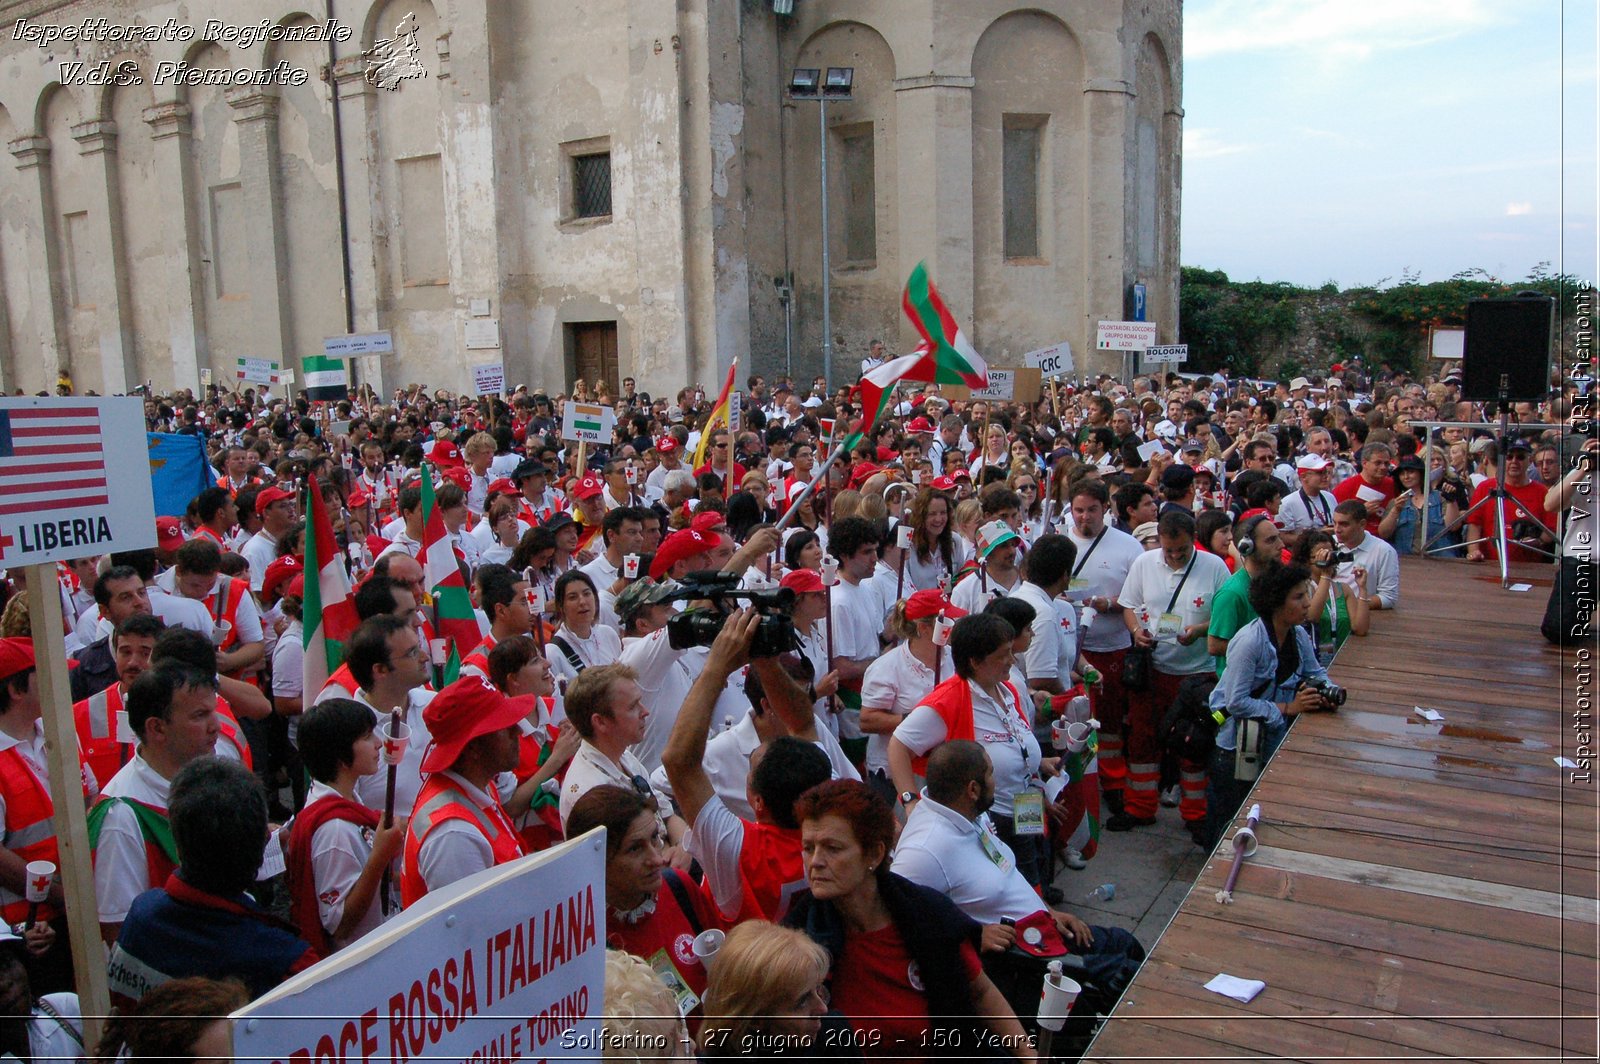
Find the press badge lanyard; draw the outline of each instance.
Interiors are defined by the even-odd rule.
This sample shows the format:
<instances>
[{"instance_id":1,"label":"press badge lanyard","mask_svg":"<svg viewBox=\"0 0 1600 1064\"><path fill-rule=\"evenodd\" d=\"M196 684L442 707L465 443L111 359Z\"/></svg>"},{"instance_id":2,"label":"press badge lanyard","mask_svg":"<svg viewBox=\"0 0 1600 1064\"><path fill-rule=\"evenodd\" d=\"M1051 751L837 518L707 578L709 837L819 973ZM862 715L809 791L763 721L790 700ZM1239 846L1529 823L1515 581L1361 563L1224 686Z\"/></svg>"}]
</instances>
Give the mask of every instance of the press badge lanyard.
<instances>
[{"instance_id":1,"label":"press badge lanyard","mask_svg":"<svg viewBox=\"0 0 1600 1064\"><path fill-rule=\"evenodd\" d=\"M1308 516L1321 525L1331 524L1331 517L1327 514L1325 506L1320 513L1303 488L1299 493L1306 507ZM1319 491L1318 504L1322 502Z\"/></svg>"},{"instance_id":2,"label":"press badge lanyard","mask_svg":"<svg viewBox=\"0 0 1600 1064\"><path fill-rule=\"evenodd\" d=\"M1174 635L1181 626L1181 619L1173 613L1177 600L1196 562L1198 555L1198 549L1194 548L1191 558L1171 596L1168 605L1158 621L1158 630L1156 634L1160 635L1162 627L1171 627Z\"/></svg>"}]
</instances>

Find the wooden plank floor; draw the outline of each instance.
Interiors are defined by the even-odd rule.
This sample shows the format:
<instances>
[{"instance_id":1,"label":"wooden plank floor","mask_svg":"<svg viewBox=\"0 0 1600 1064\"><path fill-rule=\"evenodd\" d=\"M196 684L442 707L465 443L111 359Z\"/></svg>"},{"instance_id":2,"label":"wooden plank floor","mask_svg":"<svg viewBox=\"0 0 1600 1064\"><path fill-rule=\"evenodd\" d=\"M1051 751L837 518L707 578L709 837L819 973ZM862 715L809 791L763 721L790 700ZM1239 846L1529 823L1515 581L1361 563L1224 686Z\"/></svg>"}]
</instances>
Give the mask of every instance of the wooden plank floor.
<instances>
[{"instance_id":1,"label":"wooden plank floor","mask_svg":"<svg viewBox=\"0 0 1600 1064\"><path fill-rule=\"evenodd\" d=\"M1576 652L1550 648L1537 631L1550 588L1548 567L1514 566L1513 579L1536 585L1529 593L1504 592L1490 569L1461 562L1405 559L1400 610L1376 615L1369 637L1351 640L1330 672L1351 693L1343 711L1301 718L1251 795L1263 808L1259 851L1245 863L1230 906L1215 901L1233 856L1226 842L1211 859L1084 1060L1596 1060L1600 782L1574 783L1553 758L1575 755ZM1268 984L1248 1006L1205 990L1202 985L1220 972ZM1438 710L1445 720L1430 724L1413 712L1416 706Z\"/></svg>"}]
</instances>

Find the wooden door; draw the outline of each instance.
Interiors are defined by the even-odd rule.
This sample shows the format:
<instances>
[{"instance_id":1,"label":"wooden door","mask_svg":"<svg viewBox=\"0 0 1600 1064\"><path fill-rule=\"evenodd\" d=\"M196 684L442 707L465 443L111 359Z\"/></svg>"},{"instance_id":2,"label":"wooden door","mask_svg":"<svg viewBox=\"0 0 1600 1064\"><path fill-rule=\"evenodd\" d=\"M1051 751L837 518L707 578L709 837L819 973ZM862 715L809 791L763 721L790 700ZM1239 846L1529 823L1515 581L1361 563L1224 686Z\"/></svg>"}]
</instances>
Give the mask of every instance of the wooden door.
<instances>
[{"instance_id":1,"label":"wooden door","mask_svg":"<svg viewBox=\"0 0 1600 1064\"><path fill-rule=\"evenodd\" d=\"M618 339L617 323L610 322L571 323L575 370L575 376L587 382L592 389L602 379L608 384L613 395L619 394Z\"/></svg>"}]
</instances>

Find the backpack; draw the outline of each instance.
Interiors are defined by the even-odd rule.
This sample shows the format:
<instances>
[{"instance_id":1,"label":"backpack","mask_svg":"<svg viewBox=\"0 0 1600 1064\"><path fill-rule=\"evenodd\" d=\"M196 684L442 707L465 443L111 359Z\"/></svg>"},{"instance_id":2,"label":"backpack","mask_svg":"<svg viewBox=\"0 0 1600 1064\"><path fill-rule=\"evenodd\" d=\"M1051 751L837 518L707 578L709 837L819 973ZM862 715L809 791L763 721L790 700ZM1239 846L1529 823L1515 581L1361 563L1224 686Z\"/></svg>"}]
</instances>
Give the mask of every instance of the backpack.
<instances>
[{"instance_id":1,"label":"backpack","mask_svg":"<svg viewBox=\"0 0 1600 1064\"><path fill-rule=\"evenodd\" d=\"M1215 749L1216 735L1226 715L1211 710L1209 698L1219 679L1213 671L1186 677L1181 683L1174 701L1164 714L1158 732L1158 739L1167 752L1189 761L1208 763Z\"/></svg>"}]
</instances>

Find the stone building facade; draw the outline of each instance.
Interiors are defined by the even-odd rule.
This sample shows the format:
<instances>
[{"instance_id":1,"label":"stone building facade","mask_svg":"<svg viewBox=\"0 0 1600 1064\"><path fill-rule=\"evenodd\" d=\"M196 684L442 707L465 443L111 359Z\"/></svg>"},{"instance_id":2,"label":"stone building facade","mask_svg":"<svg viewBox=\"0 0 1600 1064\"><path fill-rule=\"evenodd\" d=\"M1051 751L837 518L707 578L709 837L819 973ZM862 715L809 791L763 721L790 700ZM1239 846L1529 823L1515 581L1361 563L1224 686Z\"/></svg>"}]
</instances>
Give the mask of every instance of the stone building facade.
<instances>
[{"instance_id":1,"label":"stone building facade","mask_svg":"<svg viewBox=\"0 0 1600 1064\"><path fill-rule=\"evenodd\" d=\"M356 378L389 388L413 381L465 390L474 364L503 361L509 381L558 391L575 376L635 377L650 392L717 380L736 356L743 371L820 373L822 287L818 105L785 97L793 67L854 67L853 100L828 104L830 248L836 379L851 381L870 337L903 351L912 343L898 300L907 273L922 259L990 365L1018 365L1024 351L1070 340L1082 370L1121 366L1093 350L1095 320L1124 317L1129 285L1143 281L1164 342L1176 337L1181 73L1179 0L260 0L5 0L0 10L0 254L0 387L37 392L68 371L80 391L124 392L148 379L157 389L234 381L239 358L270 358L295 369L331 335L389 329L396 353L357 361ZM427 75L374 85L367 49L390 40ZM467 332L497 322L500 348L466 348Z\"/></svg>"}]
</instances>

